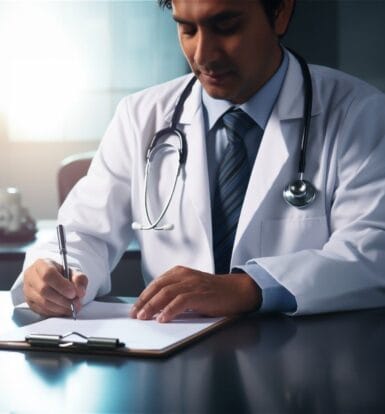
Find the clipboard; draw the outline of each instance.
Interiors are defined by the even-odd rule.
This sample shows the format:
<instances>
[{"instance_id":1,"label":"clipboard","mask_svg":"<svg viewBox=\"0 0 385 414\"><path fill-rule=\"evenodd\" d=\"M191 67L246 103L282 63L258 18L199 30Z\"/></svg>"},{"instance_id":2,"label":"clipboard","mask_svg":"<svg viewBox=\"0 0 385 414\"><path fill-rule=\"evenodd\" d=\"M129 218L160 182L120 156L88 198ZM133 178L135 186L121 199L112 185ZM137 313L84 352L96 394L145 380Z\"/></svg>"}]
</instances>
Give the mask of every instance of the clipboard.
<instances>
[{"instance_id":1,"label":"clipboard","mask_svg":"<svg viewBox=\"0 0 385 414\"><path fill-rule=\"evenodd\" d=\"M52 333L34 331L25 335L22 340L4 340L0 338L0 350L54 352L78 354L101 355L108 355L124 357L134 356L137 357L165 357L181 349L226 325L238 318L238 316L221 318L215 318L214 322L208 324L202 329L198 329L191 334L180 336L177 340L173 341L166 346L156 349L149 349L145 347L136 347L128 345L119 335L113 336L93 336L87 335L80 331L69 331L65 333L56 333L53 329ZM164 329L168 329L167 324L163 324L153 321L154 326L160 332ZM56 318L50 318L44 321L17 329L21 330L40 324ZM137 321L140 323L145 324L147 321ZM200 318L199 320L204 321L208 318Z\"/></svg>"}]
</instances>

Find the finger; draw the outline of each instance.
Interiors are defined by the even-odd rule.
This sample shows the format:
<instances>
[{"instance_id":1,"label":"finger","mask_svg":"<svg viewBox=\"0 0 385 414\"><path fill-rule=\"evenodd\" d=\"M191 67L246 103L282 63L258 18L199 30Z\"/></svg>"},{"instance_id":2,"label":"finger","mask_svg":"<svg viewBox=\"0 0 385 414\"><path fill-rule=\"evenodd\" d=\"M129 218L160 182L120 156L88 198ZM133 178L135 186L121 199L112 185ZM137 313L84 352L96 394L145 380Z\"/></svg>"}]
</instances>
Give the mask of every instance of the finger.
<instances>
[{"instance_id":1,"label":"finger","mask_svg":"<svg viewBox=\"0 0 385 414\"><path fill-rule=\"evenodd\" d=\"M132 317L137 317L138 314L143 307L147 303L156 295L163 289L168 286L179 283L181 281L186 277L186 272L190 269L180 266L176 266L165 273L151 282L144 290L139 297L131 309L130 313Z\"/></svg>"},{"instance_id":2,"label":"finger","mask_svg":"<svg viewBox=\"0 0 385 414\"><path fill-rule=\"evenodd\" d=\"M56 310L63 315L63 309L70 309L71 301L65 298L59 294L53 289L46 285L42 285L44 286L40 289L38 288L31 290L29 297L30 297L30 300L34 301L37 305L46 310L53 310L51 305L54 305Z\"/></svg>"},{"instance_id":3,"label":"finger","mask_svg":"<svg viewBox=\"0 0 385 414\"><path fill-rule=\"evenodd\" d=\"M43 304L46 299L49 302L53 303L60 307L65 308L69 308L72 301L72 299L68 299L49 286L43 283L39 283L41 284L37 284L34 291L40 299L39 302Z\"/></svg>"},{"instance_id":4,"label":"finger","mask_svg":"<svg viewBox=\"0 0 385 414\"><path fill-rule=\"evenodd\" d=\"M51 260L39 259L24 272L24 280L23 289L27 303L30 305L33 310L45 316L52 315L58 316L67 314L69 307L69 300L61 293L51 287L51 280L58 280L63 279L60 272L60 266Z\"/></svg>"},{"instance_id":5,"label":"finger","mask_svg":"<svg viewBox=\"0 0 385 414\"><path fill-rule=\"evenodd\" d=\"M62 307L67 307L70 302L69 300L45 283L38 277L36 278L26 278L23 286L25 297L27 301L32 299L41 306L41 303L46 299Z\"/></svg>"},{"instance_id":6,"label":"finger","mask_svg":"<svg viewBox=\"0 0 385 414\"><path fill-rule=\"evenodd\" d=\"M183 286L179 283L175 283L164 287L149 300L144 304L137 314L137 318L144 320L151 319L163 309L179 295L180 295L183 290Z\"/></svg>"},{"instance_id":7,"label":"finger","mask_svg":"<svg viewBox=\"0 0 385 414\"><path fill-rule=\"evenodd\" d=\"M55 316L59 317L64 316L72 316L72 312L70 306L63 307L47 300L45 300L43 304L43 308L46 312L47 316Z\"/></svg>"},{"instance_id":8,"label":"finger","mask_svg":"<svg viewBox=\"0 0 385 414\"><path fill-rule=\"evenodd\" d=\"M71 314L70 303L69 303L64 306L59 305L56 303L52 302L46 298L41 296L37 294L32 294L28 302L30 308L41 315L46 316L62 316L66 315L68 316Z\"/></svg>"},{"instance_id":9,"label":"finger","mask_svg":"<svg viewBox=\"0 0 385 414\"><path fill-rule=\"evenodd\" d=\"M152 281L143 291L137 299L135 303L132 307L130 313L130 315L134 318L136 318L143 308L157 293L163 287L163 283L160 282L159 279L155 279L157 280ZM142 314L143 316L143 311Z\"/></svg>"},{"instance_id":10,"label":"finger","mask_svg":"<svg viewBox=\"0 0 385 414\"><path fill-rule=\"evenodd\" d=\"M163 323L168 322L172 320L177 316L182 313L187 309L194 308L196 300L194 300L194 296L190 293L185 293L179 295L175 298L161 311L157 317L157 321Z\"/></svg>"},{"instance_id":11,"label":"finger","mask_svg":"<svg viewBox=\"0 0 385 414\"><path fill-rule=\"evenodd\" d=\"M30 309L34 312L40 315L40 316L47 317L52 316L48 314L47 313L42 307L41 307L36 303L30 300L27 300L27 303Z\"/></svg>"},{"instance_id":12,"label":"finger","mask_svg":"<svg viewBox=\"0 0 385 414\"><path fill-rule=\"evenodd\" d=\"M37 272L39 276L38 281L35 281L36 285L41 289L42 285L46 285L50 287L56 291L59 295L63 296L68 299L73 300L76 296L76 291L72 283L63 276L55 265L52 265L45 268L41 267L37 267Z\"/></svg>"},{"instance_id":13,"label":"finger","mask_svg":"<svg viewBox=\"0 0 385 414\"><path fill-rule=\"evenodd\" d=\"M54 315L63 315L68 314L68 310L71 306L72 299L70 300L63 296L55 290L49 286L45 284L41 283L36 285L30 292L29 297L44 310L44 314Z\"/></svg>"},{"instance_id":14,"label":"finger","mask_svg":"<svg viewBox=\"0 0 385 414\"><path fill-rule=\"evenodd\" d=\"M72 302L73 305L77 313L81 310L83 306L79 298L75 298Z\"/></svg>"},{"instance_id":15,"label":"finger","mask_svg":"<svg viewBox=\"0 0 385 414\"><path fill-rule=\"evenodd\" d=\"M72 283L73 283L76 290L77 294L76 298L72 302L75 309L77 313L81 310L83 306L80 299L84 298L88 284L88 279L86 275L82 273L74 272L72 273L71 279Z\"/></svg>"},{"instance_id":16,"label":"finger","mask_svg":"<svg viewBox=\"0 0 385 414\"><path fill-rule=\"evenodd\" d=\"M41 316L45 317L50 315L46 315L45 311L40 307L38 305L31 301L27 301L28 304L30 309L34 312Z\"/></svg>"},{"instance_id":17,"label":"finger","mask_svg":"<svg viewBox=\"0 0 385 414\"><path fill-rule=\"evenodd\" d=\"M82 273L77 272L73 272L73 275L71 276L71 280L74 285L77 295L75 295L79 298L83 298L85 296L87 287L88 285L88 279L86 275Z\"/></svg>"}]
</instances>

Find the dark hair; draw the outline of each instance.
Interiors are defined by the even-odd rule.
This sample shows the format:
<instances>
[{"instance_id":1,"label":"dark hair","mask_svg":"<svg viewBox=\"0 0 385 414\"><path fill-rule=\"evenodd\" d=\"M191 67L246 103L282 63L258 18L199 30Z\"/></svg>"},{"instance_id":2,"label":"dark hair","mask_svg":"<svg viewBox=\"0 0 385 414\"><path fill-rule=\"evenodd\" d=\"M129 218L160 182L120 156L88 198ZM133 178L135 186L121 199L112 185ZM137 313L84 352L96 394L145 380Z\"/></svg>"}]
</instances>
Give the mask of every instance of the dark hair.
<instances>
[{"instance_id":1,"label":"dark hair","mask_svg":"<svg viewBox=\"0 0 385 414\"><path fill-rule=\"evenodd\" d=\"M273 25L275 20L276 15L283 1L284 0L260 0L265 10L267 16L271 25ZM170 10L171 6L172 0L158 0L159 6L165 8L169 8Z\"/></svg>"}]
</instances>

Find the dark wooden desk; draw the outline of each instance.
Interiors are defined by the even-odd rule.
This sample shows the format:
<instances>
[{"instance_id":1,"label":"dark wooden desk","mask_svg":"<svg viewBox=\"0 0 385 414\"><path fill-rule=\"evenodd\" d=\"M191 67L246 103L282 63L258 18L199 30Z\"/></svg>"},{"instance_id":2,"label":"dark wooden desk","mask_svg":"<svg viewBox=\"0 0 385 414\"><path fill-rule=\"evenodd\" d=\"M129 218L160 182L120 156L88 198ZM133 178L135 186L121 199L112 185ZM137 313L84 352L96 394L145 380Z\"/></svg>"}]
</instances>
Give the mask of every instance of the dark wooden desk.
<instances>
[{"instance_id":1,"label":"dark wooden desk","mask_svg":"<svg viewBox=\"0 0 385 414\"><path fill-rule=\"evenodd\" d=\"M209 413L266 413L271 414L330 413L385 413L385 309L369 311L298 318L250 315L204 338L166 359L104 357L0 351L0 412L55 412L162 413ZM8 294L3 291L0 295L0 332L16 325L17 317L12 321L13 312Z\"/></svg>"},{"instance_id":2,"label":"dark wooden desk","mask_svg":"<svg viewBox=\"0 0 385 414\"><path fill-rule=\"evenodd\" d=\"M37 223L38 230L35 241L27 243L16 243L0 244L0 290L9 290L21 270L26 252L34 243L51 239L56 233L54 220L42 220ZM128 247L121 260L111 274L112 286L111 294L125 296L125 295L134 296L139 294L142 290L144 286L143 280L141 276L140 257L139 247L137 242L133 242Z\"/></svg>"}]
</instances>

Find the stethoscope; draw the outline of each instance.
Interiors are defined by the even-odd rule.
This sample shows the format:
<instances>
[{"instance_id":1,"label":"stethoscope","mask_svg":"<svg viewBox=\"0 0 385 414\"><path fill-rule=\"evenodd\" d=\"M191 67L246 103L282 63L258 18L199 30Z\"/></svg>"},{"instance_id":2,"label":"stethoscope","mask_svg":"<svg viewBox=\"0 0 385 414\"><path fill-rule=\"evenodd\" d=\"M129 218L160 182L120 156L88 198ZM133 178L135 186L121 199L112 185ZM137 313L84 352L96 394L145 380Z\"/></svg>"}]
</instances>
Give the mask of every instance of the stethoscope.
<instances>
[{"instance_id":1,"label":"stethoscope","mask_svg":"<svg viewBox=\"0 0 385 414\"><path fill-rule=\"evenodd\" d=\"M157 132L152 139L146 153L146 160L144 184L144 208L148 225L132 222L132 229L137 230L171 230L174 228L173 224L169 224L159 225L165 215L172 201L180 172L182 167L186 163L187 151L186 136L177 126L179 120L186 100L190 93L197 78L194 76L189 82L182 93L176 105L170 126L163 129ZM312 103L313 92L310 72L306 61L294 51L290 50L299 62L304 82L304 88L305 92L304 97L303 123L301 135L301 141L299 162L298 169L298 178L288 184L283 191L283 198L291 206L301 209L308 207L315 199L317 195L317 191L312 183L304 179L306 160L306 152L311 121ZM148 196L148 185L152 161L158 152L166 149L175 152L178 158L178 165L169 195L165 204L161 212L156 220L152 220L149 213ZM160 142L163 138L174 136L177 138L177 145L169 142Z\"/></svg>"}]
</instances>

